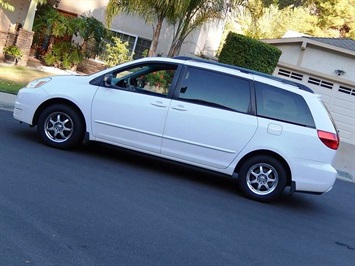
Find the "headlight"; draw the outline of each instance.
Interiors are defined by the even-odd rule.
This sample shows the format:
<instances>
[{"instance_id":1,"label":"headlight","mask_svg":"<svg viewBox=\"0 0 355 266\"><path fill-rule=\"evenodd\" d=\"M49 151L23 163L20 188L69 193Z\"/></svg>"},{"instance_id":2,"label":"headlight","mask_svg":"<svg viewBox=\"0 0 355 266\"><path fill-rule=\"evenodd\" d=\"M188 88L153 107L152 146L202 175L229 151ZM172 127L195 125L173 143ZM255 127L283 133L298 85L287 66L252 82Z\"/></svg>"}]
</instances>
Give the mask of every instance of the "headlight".
<instances>
[{"instance_id":1,"label":"headlight","mask_svg":"<svg viewBox=\"0 0 355 266\"><path fill-rule=\"evenodd\" d=\"M42 78L31 81L26 87L27 88L36 88L40 87L45 84L49 82L52 79L48 77L46 78Z\"/></svg>"}]
</instances>

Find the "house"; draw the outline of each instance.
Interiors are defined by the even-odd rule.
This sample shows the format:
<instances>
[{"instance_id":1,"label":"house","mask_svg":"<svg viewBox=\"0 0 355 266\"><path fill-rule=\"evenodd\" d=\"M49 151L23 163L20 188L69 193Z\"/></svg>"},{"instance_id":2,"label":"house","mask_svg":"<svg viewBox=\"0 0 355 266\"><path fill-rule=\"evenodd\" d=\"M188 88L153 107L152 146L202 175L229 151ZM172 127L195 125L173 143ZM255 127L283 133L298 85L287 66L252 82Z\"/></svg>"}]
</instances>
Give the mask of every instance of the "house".
<instances>
[{"instance_id":1,"label":"house","mask_svg":"<svg viewBox=\"0 0 355 266\"><path fill-rule=\"evenodd\" d=\"M355 41L348 39L326 38L316 38L300 34L296 37L264 40L263 41L279 48L282 54L274 74L281 77L305 83L317 93L322 95L323 99L334 118L340 132L341 140L355 145ZM32 26L36 6L34 0L12 0L11 4L15 7L15 12L0 9L0 51L6 45L17 44L25 54L20 63L26 65L33 37ZM128 42L130 51L137 57L141 56L144 51L150 47L153 32L152 26L140 18L121 14L113 20L111 30L115 35ZM197 29L189 35L182 47L180 55L204 54L214 56L219 46L225 22L221 22L206 23L201 29ZM109 0L75 0L47 0L62 13L74 16L82 15L95 17L102 22L105 18L105 11ZM164 24L161 33L157 53L163 55L167 55L172 39L174 27ZM0 53L0 60L4 55Z\"/></svg>"},{"instance_id":2,"label":"house","mask_svg":"<svg viewBox=\"0 0 355 266\"><path fill-rule=\"evenodd\" d=\"M16 44L21 47L25 55L22 64L26 64L33 37L32 26L36 5L34 0L14 0L10 2L15 8L15 12L0 9L0 49L7 45ZM112 21L111 31L122 40L128 42L130 51L134 53L136 57L140 57L144 51L149 48L152 40L153 30L152 25L137 17L121 14ZM214 56L219 46L224 26L224 21L206 23L202 28L194 30L188 37L183 45L180 54L183 55L191 55L203 53ZM81 15L94 17L100 21L105 22L105 11L109 0L97 0L93 1L83 0L48 0L48 3L52 4L59 12L73 16ZM157 51L162 56L167 55L173 38L174 26L170 26L164 23L161 33ZM26 39L27 43L23 43ZM2 52L0 60L3 56Z\"/></svg>"},{"instance_id":3,"label":"house","mask_svg":"<svg viewBox=\"0 0 355 266\"><path fill-rule=\"evenodd\" d=\"M339 130L341 140L348 143L355 144L355 40L339 38L320 38L305 36L291 38L269 39L263 41L280 49L282 53L276 68L273 74L277 76L304 83L320 95L331 113Z\"/></svg>"}]
</instances>

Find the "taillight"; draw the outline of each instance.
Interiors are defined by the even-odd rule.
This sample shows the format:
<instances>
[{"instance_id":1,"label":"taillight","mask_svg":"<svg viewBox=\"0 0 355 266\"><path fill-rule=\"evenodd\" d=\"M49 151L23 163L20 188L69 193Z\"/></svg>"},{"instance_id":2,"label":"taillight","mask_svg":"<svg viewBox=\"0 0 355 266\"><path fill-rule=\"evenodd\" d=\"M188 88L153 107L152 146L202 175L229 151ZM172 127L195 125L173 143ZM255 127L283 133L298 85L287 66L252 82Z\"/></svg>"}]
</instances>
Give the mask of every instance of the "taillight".
<instances>
[{"instance_id":1,"label":"taillight","mask_svg":"<svg viewBox=\"0 0 355 266\"><path fill-rule=\"evenodd\" d=\"M319 139L328 147L332 149L337 150L339 146L339 139L338 134L336 134L319 130L317 131Z\"/></svg>"}]
</instances>

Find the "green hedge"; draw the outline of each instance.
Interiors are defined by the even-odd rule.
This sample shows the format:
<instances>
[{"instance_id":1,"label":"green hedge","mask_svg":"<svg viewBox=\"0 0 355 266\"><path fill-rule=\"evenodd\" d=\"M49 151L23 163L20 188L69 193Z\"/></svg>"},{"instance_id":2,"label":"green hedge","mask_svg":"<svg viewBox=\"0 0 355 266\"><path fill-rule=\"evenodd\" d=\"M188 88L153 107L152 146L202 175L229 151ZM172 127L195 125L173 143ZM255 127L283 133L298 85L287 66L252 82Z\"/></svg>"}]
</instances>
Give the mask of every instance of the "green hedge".
<instances>
[{"instance_id":1,"label":"green hedge","mask_svg":"<svg viewBox=\"0 0 355 266\"><path fill-rule=\"evenodd\" d=\"M273 46L251 38L236 33L230 32L227 37L223 47L219 56L219 62L242 67L262 72L269 74L272 74L282 53L279 49Z\"/></svg>"}]
</instances>

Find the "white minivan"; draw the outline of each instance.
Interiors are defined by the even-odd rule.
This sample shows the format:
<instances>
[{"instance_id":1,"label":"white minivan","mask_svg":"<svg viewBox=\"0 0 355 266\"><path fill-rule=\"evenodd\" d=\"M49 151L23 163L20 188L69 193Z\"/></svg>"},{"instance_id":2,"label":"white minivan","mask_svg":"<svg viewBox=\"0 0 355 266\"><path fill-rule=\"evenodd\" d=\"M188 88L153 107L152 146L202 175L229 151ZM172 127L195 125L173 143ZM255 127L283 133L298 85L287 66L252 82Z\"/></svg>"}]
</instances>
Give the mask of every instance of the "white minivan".
<instances>
[{"instance_id":1,"label":"white minivan","mask_svg":"<svg viewBox=\"0 0 355 266\"><path fill-rule=\"evenodd\" d=\"M36 79L19 91L14 110L14 118L37 128L39 135L45 144L60 149L70 149L86 140L103 142L219 172L236 178L240 188L247 197L261 201L269 201L278 197L289 186L291 192L298 191L320 194L331 190L336 178L336 171L331 164L339 144L339 137L333 121L319 96L303 85L254 71L204 60L185 57L171 58L159 58L141 59L127 63L87 76L59 76Z\"/></svg>"}]
</instances>

